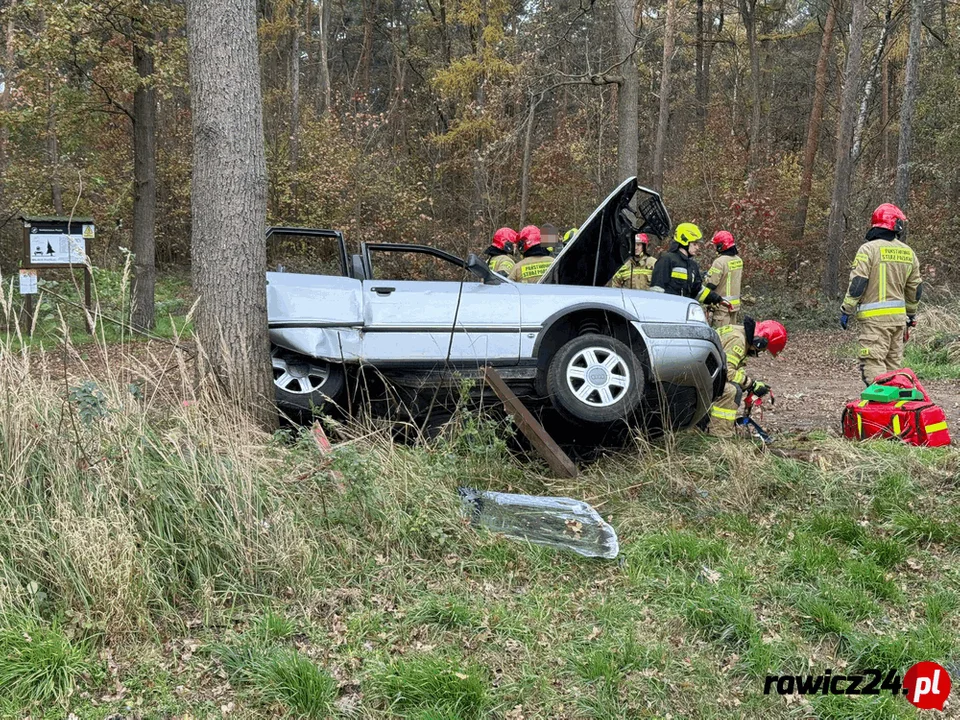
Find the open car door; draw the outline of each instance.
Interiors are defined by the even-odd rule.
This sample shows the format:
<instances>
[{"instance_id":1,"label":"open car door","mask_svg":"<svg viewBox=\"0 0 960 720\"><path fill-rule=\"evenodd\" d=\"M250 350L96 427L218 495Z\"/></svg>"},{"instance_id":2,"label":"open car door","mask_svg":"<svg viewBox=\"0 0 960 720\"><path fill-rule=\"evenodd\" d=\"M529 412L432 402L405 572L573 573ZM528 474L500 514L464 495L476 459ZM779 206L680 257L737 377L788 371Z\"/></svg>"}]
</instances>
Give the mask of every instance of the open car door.
<instances>
[{"instance_id":1,"label":"open car door","mask_svg":"<svg viewBox=\"0 0 960 720\"><path fill-rule=\"evenodd\" d=\"M574 237L563 249L540 280L540 284L556 284L594 286L605 286L630 255L633 248L635 234L641 232L653 234L663 238L669 235L671 222L660 195L654 191L638 185L636 177L631 177L614 190L593 212Z\"/></svg>"}]
</instances>

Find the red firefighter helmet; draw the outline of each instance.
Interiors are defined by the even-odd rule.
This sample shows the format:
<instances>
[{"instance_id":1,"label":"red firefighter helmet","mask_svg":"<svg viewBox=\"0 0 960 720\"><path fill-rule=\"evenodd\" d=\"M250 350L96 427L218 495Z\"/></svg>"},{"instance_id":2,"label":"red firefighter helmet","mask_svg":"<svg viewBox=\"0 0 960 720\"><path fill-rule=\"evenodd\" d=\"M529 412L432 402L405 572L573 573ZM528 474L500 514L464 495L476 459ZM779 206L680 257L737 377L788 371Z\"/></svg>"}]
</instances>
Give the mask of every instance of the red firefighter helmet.
<instances>
[{"instance_id":1,"label":"red firefighter helmet","mask_svg":"<svg viewBox=\"0 0 960 720\"><path fill-rule=\"evenodd\" d=\"M516 231L511 228L504 227L497 230L494 234L492 242L492 246L509 254L513 254L518 235Z\"/></svg>"},{"instance_id":2,"label":"red firefighter helmet","mask_svg":"<svg viewBox=\"0 0 960 720\"><path fill-rule=\"evenodd\" d=\"M521 229L519 237L522 252L526 252L535 246L541 245L541 235L540 230L537 226L529 225Z\"/></svg>"},{"instance_id":3,"label":"red firefighter helmet","mask_svg":"<svg viewBox=\"0 0 960 720\"><path fill-rule=\"evenodd\" d=\"M765 341L764 347L759 349L765 349L775 356L782 352L786 344L788 337L787 330L780 322L773 320L766 320L756 324L754 332L754 339L763 338Z\"/></svg>"},{"instance_id":4,"label":"red firefighter helmet","mask_svg":"<svg viewBox=\"0 0 960 720\"><path fill-rule=\"evenodd\" d=\"M645 233L635 233L635 242L641 243L645 246L649 244L649 236Z\"/></svg>"},{"instance_id":5,"label":"red firefighter helmet","mask_svg":"<svg viewBox=\"0 0 960 720\"><path fill-rule=\"evenodd\" d=\"M898 234L902 233L904 220L906 222L906 217L900 208L891 203L883 203L874 210L871 221L873 227L885 228Z\"/></svg>"},{"instance_id":6,"label":"red firefighter helmet","mask_svg":"<svg viewBox=\"0 0 960 720\"><path fill-rule=\"evenodd\" d=\"M716 232L712 239L712 242L718 252L726 251L735 246L735 240L733 236L729 231L722 230L717 232Z\"/></svg>"}]
</instances>

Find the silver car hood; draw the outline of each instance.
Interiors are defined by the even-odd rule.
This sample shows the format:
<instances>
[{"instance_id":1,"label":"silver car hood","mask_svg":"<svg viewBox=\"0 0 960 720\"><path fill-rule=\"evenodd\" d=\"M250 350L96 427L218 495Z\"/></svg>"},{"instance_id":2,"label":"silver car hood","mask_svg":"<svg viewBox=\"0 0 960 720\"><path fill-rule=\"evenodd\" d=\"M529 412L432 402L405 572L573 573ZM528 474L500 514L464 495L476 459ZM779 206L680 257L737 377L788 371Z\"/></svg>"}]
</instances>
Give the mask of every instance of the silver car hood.
<instances>
[{"instance_id":1,"label":"silver car hood","mask_svg":"<svg viewBox=\"0 0 960 720\"><path fill-rule=\"evenodd\" d=\"M596 208L571 241L566 244L538 283L586 286L605 286L630 255L634 245L634 234L645 231L665 238L670 232L670 218L658 193L638 185L636 177L631 177L623 182Z\"/></svg>"}]
</instances>

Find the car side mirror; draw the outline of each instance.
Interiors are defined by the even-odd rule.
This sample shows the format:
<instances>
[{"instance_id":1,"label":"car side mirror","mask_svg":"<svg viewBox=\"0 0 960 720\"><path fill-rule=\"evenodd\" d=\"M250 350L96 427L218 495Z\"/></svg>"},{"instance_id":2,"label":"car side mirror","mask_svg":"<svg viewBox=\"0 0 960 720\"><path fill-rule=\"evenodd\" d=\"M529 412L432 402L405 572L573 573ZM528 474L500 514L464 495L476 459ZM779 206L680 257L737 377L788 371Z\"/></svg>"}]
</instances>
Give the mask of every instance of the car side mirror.
<instances>
[{"instance_id":1,"label":"car side mirror","mask_svg":"<svg viewBox=\"0 0 960 720\"><path fill-rule=\"evenodd\" d=\"M470 253L465 262L466 268L473 274L477 276L486 284L498 285L504 282L503 277L492 271L485 262L480 259L476 254Z\"/></svg>"}]
</instances>

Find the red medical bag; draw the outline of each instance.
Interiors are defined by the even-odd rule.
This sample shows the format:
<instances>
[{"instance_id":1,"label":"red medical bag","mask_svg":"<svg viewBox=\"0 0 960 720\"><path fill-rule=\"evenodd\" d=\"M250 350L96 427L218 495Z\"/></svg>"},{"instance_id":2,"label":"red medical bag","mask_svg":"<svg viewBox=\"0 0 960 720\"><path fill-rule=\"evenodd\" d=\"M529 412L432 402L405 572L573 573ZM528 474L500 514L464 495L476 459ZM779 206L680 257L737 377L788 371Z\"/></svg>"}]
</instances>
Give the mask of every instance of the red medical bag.
<instances>
[{"instance_id":1,"label":"red medical bag","mask_svg":"<svg viewBox=\"0 0 960 720\"><path fill-rule=\"evenodd\" d=\"M874 380L874 384L889 385L904 388L914 388L922 393L924 400L905 400L883 403L864 400L850 401L845 408L842 419L844 436L850 439L897 438L907 443L920 446L943 446L952 444L944 411L932 402L912 370L903 369L879 376Z\"/></svg>"}]
</instances>

